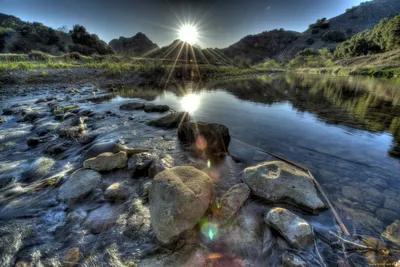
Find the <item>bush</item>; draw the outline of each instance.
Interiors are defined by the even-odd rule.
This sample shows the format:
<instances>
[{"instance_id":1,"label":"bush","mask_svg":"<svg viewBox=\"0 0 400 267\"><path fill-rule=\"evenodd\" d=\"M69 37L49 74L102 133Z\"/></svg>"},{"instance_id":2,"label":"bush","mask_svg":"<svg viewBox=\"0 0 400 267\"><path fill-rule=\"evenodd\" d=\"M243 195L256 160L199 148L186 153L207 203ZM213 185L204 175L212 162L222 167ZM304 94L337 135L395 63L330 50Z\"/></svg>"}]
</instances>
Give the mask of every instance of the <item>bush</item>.
<instances>
[{"instance_id":1,"label":"bush","mask_svg":"<svg viewBox=\"0 0 400 267\"><path fill-rule=\"evenodd\" d=\"M65 59L80 60L82 59L82 55L78 52L71 52L69 53L65 55L64 54Z\"/></svg>"},{"instance_id":2,"label":"bush","mask_svg":"<svg viewBox=\"0 0 400 267\"><path fill-rule=\"evenodd\" d=\"M313 34L314 35L319 33L319 29L318 28L315 28L311 29L311 34Z\"/></svg>"},{"instance_id":3,"label":"bush","mask_svg":"<svg viewBox=\"0 0 400 267\"><path fill-rule=\"evenodd\" d=\"M344 33L342 31L336 30L331 30L327 32L322 36L322 40L323 40L327 42L341 42L345 41L346 37Z\"/></svg>"},{"instance_id":4,"label":"bush","mask_svg":"<svg viewBox=\"0 0 400 267\"><path fill-rule=\"evenodd\" d=\"M316 28L325 29L329 28L329 21L325 18L321 18L323 19L318 19L316 22L316 23L309 25L309 28L313 29Z\"/></svg>"},{"instance_id":5,"label":"bush","mask_svg":"<svg viewBox=\"0 0 400 267\"><path fill-rule=\"evenodd\" d=\"M310 45L314 44L314 39L312 38L308 38L306 41L307 44Z\"/></svg>"},{"instance_id":6,"label":"bush","mask_svg":"<svg viewBox=\"0 0 400 267\"><path fill-rule=\"evenodd\" d=\"M49 55L43 52L39 51L31 51L28 55L29 60L47 60L49 57Z\"/></svg>"},{"instance_id":7,"label":"bush","mask_svg":"<svg viewBox=\"0 0 400 267\"><path fill-rule=\"evenodd\" d=\"M70 52L78 52L84 55L101 54L99 55L111 54L115 53L111 47L110 47L95 34L89 34L83 26L79 25L74 25L73 29L70 33L75 45L70 46Z\"/></svg>"}]
</instances>

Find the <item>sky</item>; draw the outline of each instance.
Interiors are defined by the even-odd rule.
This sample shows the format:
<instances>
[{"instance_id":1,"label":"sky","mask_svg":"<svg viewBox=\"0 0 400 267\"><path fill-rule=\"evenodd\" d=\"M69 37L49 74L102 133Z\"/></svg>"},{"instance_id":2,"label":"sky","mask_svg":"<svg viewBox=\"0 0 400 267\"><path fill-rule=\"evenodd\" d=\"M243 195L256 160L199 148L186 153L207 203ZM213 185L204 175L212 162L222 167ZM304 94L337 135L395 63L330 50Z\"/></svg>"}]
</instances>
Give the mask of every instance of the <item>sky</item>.
<instances>
[{"instance_id":1,"label":"sky","mask_svg":"<svg viewBox=\"0 0 400 267\"><path fill-rule=\"evenodd\" d=\"M143 32L154 42L161 46L169 45L172 41L178 38L178 30L182 24L189 23L197 25L199 36L198 44L203 47L215 47L224 48L238 41L244 36L278 28L282 28L301 32L307 29L308 25L323 17L331 18L342 13L348 8L359 4L366 0L204 0L104 0L0 0L0 12L16 16L25 21L37 21L56 29L64 25L71 29L74 24L81 24L91 33L95 33L103 40L107 42L121 36L130 37L139 32Z\"/></svg>"}]
</instances>

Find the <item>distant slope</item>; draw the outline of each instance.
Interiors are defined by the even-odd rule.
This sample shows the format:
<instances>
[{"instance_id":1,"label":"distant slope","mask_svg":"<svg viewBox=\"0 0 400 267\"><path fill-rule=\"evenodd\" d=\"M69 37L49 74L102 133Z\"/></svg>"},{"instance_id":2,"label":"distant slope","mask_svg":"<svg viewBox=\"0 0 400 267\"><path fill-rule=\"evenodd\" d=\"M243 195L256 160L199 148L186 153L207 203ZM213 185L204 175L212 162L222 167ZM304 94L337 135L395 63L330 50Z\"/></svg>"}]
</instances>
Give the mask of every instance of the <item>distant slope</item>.
<instances>
[{"instance_id":1,"label":"distant slope","mask_svg":"<svg viewBox=\"0 0 400 267\"><path fill-rule=\"evenodd\" d=\"M104 41L100 40L97 35L88 33L84 27L79 25L75 25L73 30L67 33L53 29L37 22L25 22L14 16L0 13L0 53L28 53L34 50L40 51L56 55L66 52L75 51L85 55L98 54L109 54L114 52Z\"/></svg>"},{"instance_id":2,"label":"distant slope","mask_svg":"<svg viewBox=\"0 0 400 267\"><path fill-rule=\"evenodd\" d=\"M348 9L346 12L336 17L329 19L327 25L314 23L314 25L302 33L278 30L271 31L245 37L237 43L221 50L229 57L240 56L249 57L253 64L267 58L270 58L282 61L287 61L293 58L296 53L306 48L310 48L319 49L325 47L333 48L339 43L351 37L357 33L372 28L384 18L391 18L400 13L400 0L375 0L360 4L359 6Z\"/></svg>"},{"instance_id":3,"label":"distant slope","mask_svg":"<svg viewBox=\"0 0 400 267\"><path fill-rule=\"evenodd\" d=\"M109 46L113 48L117 53L132 55L139 56L148 56L155 53L160 49L157 44L153 43L144 33L138 32L135 36L128 38L120 36L119 39L114 39L109 42Z\"/></svg>"}]
</instances>

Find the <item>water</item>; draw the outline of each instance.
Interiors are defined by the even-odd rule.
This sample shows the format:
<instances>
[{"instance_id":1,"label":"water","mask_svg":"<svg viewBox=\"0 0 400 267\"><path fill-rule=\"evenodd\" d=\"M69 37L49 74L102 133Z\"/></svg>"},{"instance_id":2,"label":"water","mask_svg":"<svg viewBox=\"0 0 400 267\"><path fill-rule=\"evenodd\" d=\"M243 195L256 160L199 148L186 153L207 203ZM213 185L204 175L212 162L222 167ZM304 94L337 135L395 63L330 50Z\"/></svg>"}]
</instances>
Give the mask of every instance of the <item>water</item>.
<instances>
[{"instance_id":1,"label":"water","mask_svg":"<svg viewBox=\"0 0 400 267\"><path fill-rule=\"evenodd\" d=\"M228 187L240 181L240 172L247 166L274 159L264 151L272 152L306 167L312 172L354 237L372 236L379 239L382 232L396 220L400 219L400 178L400 82L393 80L380 80L364 78L299 75L280 75L217 81L203 85L191 84L172 86L166 90L154 88L126 88L103 101L88 101L92 87L84 87L81 93L73 96L60 89L48 89L24 96L12 97L0 105L3 109L17 103L27 104L19 108L34 107L45 114L45 118L33 123L17 123L19 115L5 116L8 121L0 131L1 156L0 161L0 235L12 236L7 251L0 255L6 266L18 260L57 266L68 248L79 247L83 256L84 267L106 261L115 265L138 261L144 266L155 266L152 251L166 262L184 253L192 247L173 248L167 253L160 250L153 234L145 231L140 237L127 235L132 201L138 214L148 214L147 203L137 202L145 179L131 180L124 171L103 174L103 190L113 182L129 180L129 186L134 194L127 202L118 222L113 228L99 235L90 234L82 221L93 210L106 204L95 195L70 208L56 200L57 186L49 186L37 191L40 181L49 177L67 177L72 170L80 166L82 156L92 145L122 140L129 146L149 147L156 155L172 154L176 165L206 166L207 160L197 158L180 147L174 130L162 130L147 126L145 122L160 115L138 111L120 111L118 106L128 102L145 100L157 104L165 104L178 111L189 110L193 120L221 123L228 127L232 138L229 150L236 160L229 157L214 166L220 177L217 188L217 196L222 195ZM25 143L26 138L35 136L35 130L50 122L56 127L60 127L60 122L53 119L46 104L34 104L36 99L48 95L63 99L62 104L79 104L81 111L92 109L94 114L105 114L102 118L94 116L87 121L89 132L98 135L94 143L82 144L73 141L60 155L43 154L43 149L48 142L60 142L59 137L52 135L36 148L29 148ZM281 252L287 250L287 245L273 232L274 238L266 238L264 233L254 230L262 240L244 235L245 244L232 245L225 239L212 244L203 238L193 243L201 243L211 252L223 254L219 265L240 261L247 266L259 266L263 263L278 265ZM294 210L312 224L317 234L317 246L328 266L338 266L347 255L333 247L325 239L334 239L328 231L339 232L330 210L314 216L300 210ZM237 220L245 219L238 231L262 228L262 217L273 205L251 198L243 208ZM348 261L352 265L360 266L392 260L398 256L394 249L387 258L380 253L353 252ZM23 177L41 157L54 160L44 175L36 171L34 181L24 181ZM318 263L316 252L312 248L305 250L305 256L313 265ZM264 248L264 252L254 253L256 245ZM72 222L67 219L73 215L77 218ZM399 246L386 241L393 249Z\"/></svg>"}]
</instances>

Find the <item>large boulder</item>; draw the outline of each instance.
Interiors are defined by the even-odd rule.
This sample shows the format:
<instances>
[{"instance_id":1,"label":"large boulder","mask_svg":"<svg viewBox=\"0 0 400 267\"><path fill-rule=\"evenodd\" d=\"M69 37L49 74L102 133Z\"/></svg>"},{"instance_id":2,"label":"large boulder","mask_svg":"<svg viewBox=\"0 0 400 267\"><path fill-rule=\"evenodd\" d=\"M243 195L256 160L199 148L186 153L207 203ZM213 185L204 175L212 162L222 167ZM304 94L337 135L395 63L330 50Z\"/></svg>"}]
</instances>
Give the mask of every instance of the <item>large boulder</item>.
<instances>
[{"instance_id":1,"label":"large boulder","mask_svg":"<svg viewBox=\"0 0 400 267\"><path fill-rule=\"evenodd\" d=\"M123 151L119 151L121 152L115 153L107 152L103 153L98 156L94 158L87 159L83 164L84 168L88 169L92 169L98 171L110 171L110 170L123 168L127 166L127 153Z\"/></svg>"},{"instance_id":2,"label":"large boulder","mask_svg":"<svg viewBox=\"0 0 400 267\"><path fill-rule=\"evenodd\" d=\"M261 197L271 202L282 202L299 206L313 212L327 208L326 204L321 199L318 194L313 181L311 177L288 164L280 161L274 161L270 162L265 162L258 165L249 167L244 170L244 181L251 189L253 194L259 197Z\"/></svg>"},{"instance_id":3,"label":"large boulder","mask_svg":"<svg viewBox=\"0 0 400 267\"><path fill-rule=\"evenodd\" d=\"M100 185L101 181L101 174L93 170L80 169L71 174L71 175L67 181L59 188L58 197L61 201L68 202L79 199L79 198L83 197L91 192Z\"/></svg>"},{"instance_id":4,"label":"large boulder","mask_svg":"<svg viewBox=\"0 0 400 267\"><path fill-rule=\"evenodd\" d=\"M162 117L157 119L152 120L147 123L148 125L167 129L178 128L180 124L190 121L190 117L189 113L185 112L175 112Z\"/></svg>"},{"instance_id":5,"label":"large boulder","mask_svg":"<svg viewBox=\"0 0 400 267\"><path fill-rule=\"evenodd\" d=\"M196 149L202 150L209 154L225 154L228 152L228 148L230 141L229 129L225 126L220 124L215 123L201 122L187 122L181 124L178 129L178 136L179 140L185 143L193 144Z\"/></svg>"},{"instance_id":6,"label":"large boulder","mask_svg":"<svg viewBox=\"0 0 400 267\"><path fill-rule=\"evenodd\" d=\"M149 196L151 220L152 226L158 239L165 244L172 242L182 233L187 230L191 229L197 224L208 208L213 196L213 185L209 176L203 172L198 170L193 167L182 166L172 168L159 173L154 179L150 188Z\"/></svg>"},{"instance_id":7,"label":"large boulder","mask_svg":"<svg viewBox=\"0 0 400 267\"><path fill-rule=\"evenodd\" d=\"M244 183L240 183L231 187L218 202L218 207L214 212L215 216L225 220L228 220L241 208L248 198L251 192L250 188Z\"/></svg>"},{"instance_id":8,"label":"large boulder","mask_svg":"<svg viewBox=\"0 0 400 267\"><path fill-rule=\"evenodd\" d=\"M286 209L282 208L274 208L268 212L265 218L264 218L266 222L272 226L292 245L298 248L305 247L313 243L313 232L309 224L303 219Z\"/></svg>"}]
</instances>

